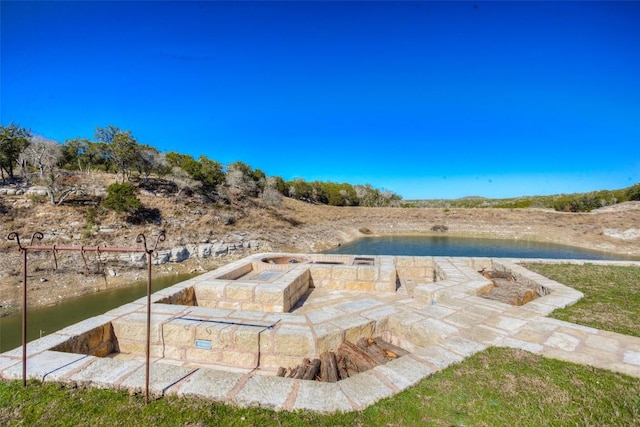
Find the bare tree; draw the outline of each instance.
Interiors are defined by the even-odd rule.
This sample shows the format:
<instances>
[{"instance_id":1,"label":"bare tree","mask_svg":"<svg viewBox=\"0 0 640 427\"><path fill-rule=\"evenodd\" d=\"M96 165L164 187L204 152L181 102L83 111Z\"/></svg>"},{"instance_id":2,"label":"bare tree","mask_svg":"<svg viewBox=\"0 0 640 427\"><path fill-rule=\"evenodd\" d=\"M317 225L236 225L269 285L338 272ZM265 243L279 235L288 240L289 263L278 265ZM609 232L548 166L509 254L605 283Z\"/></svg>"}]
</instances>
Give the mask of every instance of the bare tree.
<instances>
[{"instance_id":1,"label":"bare tree","mask_svg":"<svg viewBox=\"0 0 640 427\"><path fill-rule=\"evenodd\" d=\"M62 146L57 142L38 135L30 137L30 144L24 150L21 155L22 161L21 163L26 164L38 169L40 179L44 179L47 174L53 172L58 166L63 157L63 153Z\"/></svg>"},{"instance_id":2,"label":"bare tree","mask_svg":"<svg viewBox=\"0 0 640 427\"><path fill-rule=\"evenodd\" d=\"M261 196L264 204L268 206L278 206L282 204L283 196L277 189L278 181L276 177L267 177L266 180L266 184Z\"/></svg>"},{"instance_id":3,"label":"bare tree","mask_svg":"<svg viewBox=\"0 0 640 427\"><path fill-rule=\"evenodd\" d=\"M192 189L201 184L194 179L183 169L177 166L174 166L169 174L165 177L175 184L178 189L176 197L180 196L181 193L185 192L189 189Z\"/></svg>"}]
</instances>

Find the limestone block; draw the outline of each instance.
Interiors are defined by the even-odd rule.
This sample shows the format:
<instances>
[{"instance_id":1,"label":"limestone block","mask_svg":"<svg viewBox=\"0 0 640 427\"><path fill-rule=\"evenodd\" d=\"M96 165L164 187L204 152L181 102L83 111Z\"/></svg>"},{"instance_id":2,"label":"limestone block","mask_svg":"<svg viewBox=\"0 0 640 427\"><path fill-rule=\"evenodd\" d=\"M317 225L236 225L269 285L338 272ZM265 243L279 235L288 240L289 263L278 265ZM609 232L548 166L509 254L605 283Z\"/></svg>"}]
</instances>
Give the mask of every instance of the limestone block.
<instances>
[{"instance_id":1,"label":"limestone block","mask_svg":"<svg viewBox=\"0 0 640 427\"><path fill-rule=\"evenodd\" d=\"M380 281L387 282L391 282L395 283L396 279L396 270L394 266L381 265L379 279Z\"/></svg>"},{"instance_id":2,"label":"limestone block","mask_svg":"<svg viewBox=\"0 0 640 427\"><path fill-rule=\"evenodd\" d=\"M327 288L327 283L331 280L329 279L317 279L313 278L312 281L312 285L313 287L318 289Z\"/></svg>"},{"instance_id":3,"label":"limestone block","mask_svg":"<svg viewBox=\"0 0 640 427\"><path fill-rule=\"evenodd\" d=\"M441 286L433 284L419 284L414 290L414 298L427 304L431 304L433 302L438 300L439 296L439 292L443 289Z\"/></svg>"},{"instance_id":4,"label":"limestone block","mask_svg":"<svg viewBox=\"0 0 640 427\"><path fill-rule=\"evenodd\" d=\"M355 407L359 409L364 409L379 400L393 395L394 391L381 380L377 378L374 374L368 372L364 372L359 374L338 382L339 387L343 391L345 395L349 396Z\"/></svg>"},{"instance_id":5,"label":"limestone block","mask_svg":"<svg viewBox=\"0 0 640 427\"><path fill-rule=\"evenodd\" d=\"M163 354L164 358L169 359L179 360L183 361L186 360L186 347L165 346Z\"/></svg>"},{"instance_id":6,"label":"limestone block","mask_svg":"<svg viewBox=\"0 0 640 427\"><path fill-rule=\"evenodd\" d=\"M309 327L300 325L291 325L283 324L274 332L274 351L278 354L290 356L298 356L305 357L314 355L315 353L314 339Z\"/></svg>"},{"instance_id":7,"label":"limestone block","mask_svg":"<svg viewBox=\"0 0 640 427\"><path fill-rule=\"evenodd\" d=\"M98 357L105 357L112 353L113 353L114 347L113 343L109 342L110 343L102 343L97 347L93 348L90 353L92 355Z\"/></svg>"},{"instance_id":8,"label":"limestone block","mask_svg":"<svg viewBox=\"0 0 640 427\"><path fill-rule=\"evenodd\" d=\"M181 319L174 319L162 325L163 342L168 346L188 347L193 345L195 338L195 331L198 323L193 321Z\"/></svg>"},{"instance_id":9,"label":"limestone block","mask_svg":"<svg viewBox=\"0 0 640 427\"><path fill-rule=\"evenodd\" d=\"M146 342L146 313L131 313L112 322L113 327L113 331L118 340L125 339L136 341L142 341ZM159 327L160 323L172 317L169 315L156 315L152 314L151 319L150 341L153 343L160 343L160 334Z\"/></svg>"},{"instance_id":10,"label":"limestone block","mask_svg":"<svg viewBox=\"0 0 640 427\"><path fill-rule=\"evenodd\" d=\"M123 340L118 340L118 352L120 353L136 355L145 355L146 351L146 342ZM150 357L163 357L164 346L159 344L150 344Z\"/></svg>"},{"instance_id":11,"label":"limestone block","mask_svg":"<svg viewBox=\"0 0 640 427\"><path fill-rule=\"evenodd\" d=\"M292 410L301 411L313 411L329 413L353 411L353 407L337 383L333 384L314 381L301 381L296 396L296 400Z\"/></svg>"},{"instance_id":12,"label":"limestone block","mask_svg":"<svg viewBox=\"0 0 640 427\"><path fill-rule=\"evenodd\" d=\"M344 289L344 281L342 280L338 280L333 279L329 280L323 281L322 286L316 286L316 287L334 290L337 290Z\"/></svg>"},{"instance_id":13,"label":"limestone block","mask_svg":"<svg viewBox=\"0 0 640 427\"><path fill-rule=\"evenodd\" d=\"M355 291L372 291L374 287L373 283L371 282L357 281L345 281L344 287L346 290Z\"/></svg>"},{"instance_id":14,"label":"limestone block","mask_svg":"<svg viewBox=\"0 0 640 427\"><path fill-rule=\"evenodd\" d=\"M336 350L344 340L344 331L336 326L329 324L323 324L314 326L317 339L317 352L321 354L326 351L332 350Z\"/></svg>"},{"instance_id":15,"label":"limestone block","mask_svg":"<svg viewBox=\"0 0 640 427\"><path fill-rule=\"evenodd\" d=\"M175 394L185 397L198 397L207 399L216 402L225 402L227 396L234 388L242 377L242 374L210 369L199 369L190 376L179 387L172 387L167 390L167 394Z\"/></svg>"},{"instance_id":16,"label":"limestone block","mask_svg":"<svg viewBox=\"0 0 640 427\"><path fill-rule=\"evenodd\" d=\"M425 317L416 313L408 311L401 311L396 314L390 316L388 320L387 327L393 335L402 336L408 336L411 324L425 319Z\"/></svg>"},{"instance_id":17,"label":"limestone block","mask_svg":"<svg viewBox=\"0 0 640 427\"><path fill-rule=\"evenodd\" d=\"M418 349L413 354L417 357L435 366L439 369L443 369L452 364L457 363L464 359L464 356L452 352L438 346L430 346Z\"/></svg>"},{"instance_id":18,"label":"limestone block","mask_svg":"<svg viewBox=\"0 0 640 427\"><path fill-rule=\"evenodd\" d=\"M218 302L216 306L216 307L233 310L237 310L242 308L242 303L238 301L227 301L223 300Z\"/></svg>"},{"instance_id":19,"label":"limestone block","mask_svg":"<svg viewBox=\"0 0 640 427\"><path fill-rule=\"evenodd\" d=\"M371 337L373 334L375 326L375 321L356 315L347 315L332 321L332 324L344 330L345 339L355 343L362 337Z\"/></svg>"},{"instance_id":20,"label":"limestone block","mask_svg":"<svg viewBox=\"0 0 640 427\"><path fill-rule=\"evenodd\" d=\"M417 266L423 267L427 267L433 270L434 266L433 258L429 257L423 257L419 256L414 258L414 265Z\"/></svg>"},{"instance_id":21,"label":"limestone block","mask_svg":"<svg viewBox=\"0 0 640 427\"><path fill-rule=\"evenodd\" d=\"M359 266L357 269L357 280L362 281L367 281L372 282L378 280L378 269L374 267L368 266Z\"/></svg>"},{"instance_id":22,"label":"limestone block","mask_svg":"<svg viewBox=\"0 0 640 427\"><path fill-rule=\"evenodd\" d=\"M331 276L335 280L357 280L357 267L349 266L333 266Z\"/></svg>"},{"instance_id":23,"label":"limestone block","mask_svg":"<svg viewBox=\"0 0 640 427\"><path fill-rule=\"evenodd\" d=\"M189 348L185 350L186 361L208 363L219 363L222 359L222 350L209 350L197 348Z\"/></svg>"},{"instance_id":24,"label":"limestone block","mask_svg":"<svg viewBox=\"0 0 640 427\"><path fill-rule=\"evenodd\" d=\"M210 342L212 349L231 349L234 345L234 331L237 326L227 323L204 322L197 326L195 332L195 340L206 340ZM195 342L191 345L195 347Z\"/></svg>"},{"instance_id":25,"label":"limestone block","mask_svg":"<svg viewBox=\"0 0 640 427\"><path fill-rule=\"evenodd\" d=\"M413 267L415 264L415 259L414 257L406 256L399 256L395 257L395 266L399 269L402 267Z\"/></svg>"},{"instance_id":26,"label":"limestone block","mask_svg":"<svg viewBox=\"0 0 640 427\"><path fill-rule=\"evenodd\" d=\"M238 326L234 334L234 346L233 346L236 351L249 353L252 352L259 352L259 333L261 329L257 327L245 326Z\"/></svg>"},{"instance_id":27,"label":"limestone block","mask_svg":"<svg viewBox=\"0 0 640 427\"><path fill-rule=\"evenodd\" d=\"M265 311L264 306L263 304L252 302L242 302L241 304L241 308L242 310L255 311Z\"/></svg>"},{"instance_id":28,"label":"limestone block","mask_svg":"<svg viewBox=\"0 0 640 427\"><path fill-rule=\"evenodd\" d=\"M324 266L314 266L310 268L310 272L312 277L315 282L315 280L324 279L329 279L331 276L331 268Z\"/></svg>"},{"instance_id":29,"label":"limestone block","mask_svg":"<svg viewBox=\"0 0 640 427\"><path fill-rule=\"evenodd\" d=\"M260 354L260 367L268 369L276 369L280 367L288 368L292 368L298 366L301 362L301 356L286 356L278 354Z\"/></svg>"},{"instance_id":30,"label":"limestone block","mask_svg":"<svg viewBox=\"0 0 640 427\"><path fill-rule=\"evenodd\" d=\"M293 388L294 382L285 378L256 375L249 378L246 383L233 398L233 403L242 406L258 406L269 409L276 410L282 410Z\"/></svg>"},{"instance_id":31,"label":"limestone block","mask_svg":"<svg viewBox=\"0 0 640 427\"><path fill-rule=\"evenodd\" d=\"M262 304L282 304L284 297L284 292L282 288L278 286L272 285L261 285L256 287L255 292L255 302Z\"/></svg>"},{"instance_id":32,"label":"limestone block","mask_svg":"<svg viewBox=\"0 0 640 427\"><path fill-rule=\"evenodd\" d=\"M140 341L134 341L123 339L118 341L118 352L126 354L144 354L145 350L145 344Z\"/></svg>"},{"instance_id":33,"label":"limestone block","mask_svg":"<svg viewBox=\"0 0 640 427\"><path fill-rule=\"evenodd\" d=\"M423 346L431 344L435 344L448 335L458 332L458 328L435 319L428 318L428 319L413 323L410 327L410 331L413 343L418 346Z\"/></svg>"},{"instance_id":34,"label":"limestone block","mask_svg":"<svg viewBox=\"0 0 640 427\"><path fill-rule=\"evenodd\" d=\"M195 285L196 298L199 300L204 299L211 300L224 299L225 295L225 288L228 282L224 281L206 281Z\"/></svg>"},{"instance_id":35,"label":"limestone block","mask_svg":"<svg viewBox=\"0 0 640 427\"><path fill-rule=\"evenodd\" d=\"M232 301L254 301L254 289L256 286L256 284L250 283L234 282L230 282L225 288L225 299Z\"/></svg>"},{"instance_id":36,"label":"limestone block","mask_svg":"<svg viewBox=\"0 0 640 427\"><path fill-rule=\"evenodd\" d=\"M386 282L378 281L373 284L374 285L373 289L376 291L381 292L396 292L396 283L394 282Z\"/></svg>"},{"instance_id":37,"label":"limestone block","mask_svg":"<svg viewBox=\"0 0 640 427\"><path fill-rule=\"evenodd\" d=\"M269 329L258 329L257 333L258 337L260 353L263 354L268 354L273 352L275 342L274 338L274 334L273 327Z\"/></svg>"},{"instance_id":38,"label":"limestone block","mask_svg":"<svg viewBox=\"0 0 640 427\"><path fill-rule=\"evenodd\" d=\"M220 362L226 365L242 368L256 368L258 365L258 353L245 353L233 351L221 351L221 358Z\"/></svg>"}]
</instances>

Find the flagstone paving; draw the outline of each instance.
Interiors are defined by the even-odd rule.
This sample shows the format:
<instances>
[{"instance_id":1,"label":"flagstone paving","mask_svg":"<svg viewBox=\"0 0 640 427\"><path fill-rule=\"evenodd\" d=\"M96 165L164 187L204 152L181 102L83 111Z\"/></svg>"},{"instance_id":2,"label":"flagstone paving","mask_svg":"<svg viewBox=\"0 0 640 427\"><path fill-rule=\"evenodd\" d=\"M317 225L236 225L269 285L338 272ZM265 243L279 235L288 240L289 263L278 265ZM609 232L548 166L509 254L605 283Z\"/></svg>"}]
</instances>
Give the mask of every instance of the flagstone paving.
<instances>
[{"instance_id":1,"label":"flagstone paving","mask_svg":"<svg viewBox=\"0 0 640 427\"><path fill-rule=\"evenodd\" d=\"M162 290L152 296L150 390L153 395L196 396L223 403L242 406L258 406L279 410L307 410L327 412L360 410L417 382L490 346L514 347L549 357L597 367L640 377L640 339L545 317L554 310L574 303L582 297L582 293L532 272L519 265L520 260L504 259L429 257L359 257L355 266L346 256L295 255L297 263L273 266L263 264L293 256L286 254L259 254ZM144 346L146 313L146 298L141 299L27 344L27 377L83 386L121 389L140 394L145 386ZM318 357L321 352L336 348L345 339L353 341L367 336L379 336L411 352L407 355L334 384L275 377L277 366L296 366L305 357ZM508 271L522 281L544 287L550 293L520 307L477 296L490 282L477 272L485 267ZM22 348L0 354L0 377L8 380L22 378ZM640 265L631 261L622 263L588 261L592 263Z\"/></svg>"}]
</instances>

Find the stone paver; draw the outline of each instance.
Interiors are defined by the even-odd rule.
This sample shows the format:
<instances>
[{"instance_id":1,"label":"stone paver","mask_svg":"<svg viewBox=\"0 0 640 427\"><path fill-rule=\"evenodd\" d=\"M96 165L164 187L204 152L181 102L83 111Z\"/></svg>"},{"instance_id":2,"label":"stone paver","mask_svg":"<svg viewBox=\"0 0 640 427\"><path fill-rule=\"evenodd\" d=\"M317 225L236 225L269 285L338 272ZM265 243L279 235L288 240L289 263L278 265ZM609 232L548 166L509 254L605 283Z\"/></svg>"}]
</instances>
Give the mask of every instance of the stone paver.
<instances>
[{"instance_id":1,"label":"stone paver","mask_svg":"<svg viewBox=\"0 0 640 427\"><path fill-rule=\"evenodd\" d=\"M257 406L276 410L283 409L284 405L293 389L294 382L286 378L262 376L263 375L256 375L249 378L232 399L233 402L242 406Z\"/></svg>"},{"instance_id":2,"label":"stone paver","mask_svg":"<svg viewBox=\"0 0 640 427\"><path fill-rule=\"evenodd\" d=\"M209 399L218 402L228 402L228 395L236 386L244 375L242 374L218 370L208 369L198 369L183 382L167 390L167 394L174 394L184 397L199 397Z\"/></svg>"},{"instance_id":3,"label":"stone paver","mask_svg":"<svg viewBox=\"0 0 640 427\"><path fill-rule=\"evenodd\" d=\"M306 381L300 380L298 384L298 388L295 402L291 409L296 410L306 410L329 413L336 412L345 412L354 410L343 390L339 387L337 383L325 383L313 381Z\"/></svg>"},{"instance_id":4,"label":"stone paver","mask_svg":"<svg viewBox=\"0 0 640 427\"><path fill-rule=\"evenodd\" d=\"M306 410L326 412L361 410L383 398L388 397L490 346L508 346L559 359L593 366L640 377L640 339L544 317L557 308L575 303L583 294L525 269L516 260L443 257L370 257L372 265L354 265L352 255L296 255L301 263L266 265L260 260L291 256L287 254L257 254L156 293L151 301L183 301L182 295L200 295L206 306L154 303L152 307L152 355L154 362L150 368L150 392L157 395L172 394L184 397L200 397L227 404L264 407L276 410ZM144 351L146 301L141 299L29 343L27 369L29 378L98 387L123 388L135 393L141 392L145 382ZM305 357L318 357L321 352L336 348L345 339L353 341L370 336L384 336L410 350L410 354L333 384L274 377L276 366L294 367ZM551 293L519 308L477 296L489 283L477 270L493 267L516 275L520 281L546 287ZM113 330L122 349L129 351L110 358L51 351L69 340L94 339L98 332ZM19 379L22 374L22 352L19 348L0 355L0 379ZM395 293L389 291L399 274L403 286ZM292 312L277 312L278 304L293 305ZM307 289L311 279L320 286Z\"/></svg>"}]
</instances>

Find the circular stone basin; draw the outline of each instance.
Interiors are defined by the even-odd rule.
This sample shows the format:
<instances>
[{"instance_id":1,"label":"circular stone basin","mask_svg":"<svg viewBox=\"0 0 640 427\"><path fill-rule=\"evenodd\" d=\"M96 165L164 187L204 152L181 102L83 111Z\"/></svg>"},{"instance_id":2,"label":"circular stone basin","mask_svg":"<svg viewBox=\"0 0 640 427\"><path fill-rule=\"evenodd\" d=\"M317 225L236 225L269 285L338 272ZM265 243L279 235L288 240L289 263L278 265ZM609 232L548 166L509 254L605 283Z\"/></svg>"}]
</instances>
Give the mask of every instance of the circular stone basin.
<instances>
[{"instance_id":1,"label":"circular stone basin","mask_svg":"<svg viewBox=\"0 0 640 427\"><path fill-rule=\"evenodd\" d=\"M305 263L310 261L306 258L291 256L283 256L281 257L268 257L261 260L263 263L274 264L292 264Z\"/></svg>"}]
</instances>

